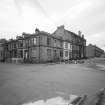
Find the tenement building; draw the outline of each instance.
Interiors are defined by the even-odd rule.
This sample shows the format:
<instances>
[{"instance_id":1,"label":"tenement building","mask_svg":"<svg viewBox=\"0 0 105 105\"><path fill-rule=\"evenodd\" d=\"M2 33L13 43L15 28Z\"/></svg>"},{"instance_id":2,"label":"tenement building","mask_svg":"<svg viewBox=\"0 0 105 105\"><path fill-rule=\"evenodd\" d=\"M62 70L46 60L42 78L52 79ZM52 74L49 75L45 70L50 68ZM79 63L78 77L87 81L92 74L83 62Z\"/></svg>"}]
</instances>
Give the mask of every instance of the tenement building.
<instances>
[{"instance_id":1,"label":"tenement building","mask_svg":"<svg viewBox=\"0 0 105 105\"><path fill-rule=\"evenodd\" d=\"M3 44L0 40L0 61L3 61Z\"/></svg>"},{"instance_id":2,"label":"tenement building","mask_svg":"<svg viewBox=\"0 0 105 105\"><path fill-rule=\"evenodd\" d=\"M16 39L11 39L5 43L4 47L4 51L5 55L4 57L5 61L12 62L28 62L32 63L49 62L55 62L65 60L77 59L81 59L86 57L86 41L83 34L82 36L80 30L78 35L72 32L65 29L64 30L64 26L59 26L56 31L52 34L42 31L41 31L38 29L35 30L35 33L31 34L27 33L23 33L22 36L17 36Z\"/></svg>"},{"instance_id":3,"label":"tenement building","mask_svg":"<svg viewBox=\"0 0 105 105\"><path fill-rule=\"evenodd\" d=\"M4 46L6 42L6 40L4 39L0 39L0 62L3 62L4 60L5 54L4 50Z\"/></svg>"},{"instance_id":4,"label":"tenement building","mask_svg":"<svg viewBox=\"0 0 105 105\"><path fill-rule=\"evenodd\" d=\"M90 45L86 46L86 57L89 58L98 57L102 57L100 56L104 54L104 50L100 48L95 45L89 44Z\"/></svg>"},{"instance_id":5,"label":"tenement building","mask_svg":"<svg viewBox=\"0 0 105 105\"><path fill-rule=\"evenodd\" d=\"M63 24L62 26L58 27L57 29L53 34L54 36L58 36L62 37L62 43L63 47L62 45L63 53L63 59L79 59L87 57L86 56L86 40L84 38L84 34L83 36L79 30L78 34L76 34L72 32L65 29L64 28Z\"/></svg>"}]
</instances>

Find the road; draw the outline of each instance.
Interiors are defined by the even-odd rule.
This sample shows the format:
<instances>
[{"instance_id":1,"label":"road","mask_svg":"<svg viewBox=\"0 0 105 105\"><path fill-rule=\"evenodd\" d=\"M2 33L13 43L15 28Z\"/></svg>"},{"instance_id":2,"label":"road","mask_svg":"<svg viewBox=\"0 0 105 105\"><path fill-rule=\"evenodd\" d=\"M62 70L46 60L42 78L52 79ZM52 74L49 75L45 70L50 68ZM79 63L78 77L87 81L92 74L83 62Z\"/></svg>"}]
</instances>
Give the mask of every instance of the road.
<instances>
[{"instance_id":1,"label":"road","mask_svg":"<svg viewBox=\"0 0 105 105\"><path fill-rule=\"evenodd\" d=\"M39 100L46 100L50 98L57 97L63 97L64 99L68 99L70 94L74 94L78 95L87 94L90 96L92 96L101 88L105 87L105 71L97 70L95 68L89 67L85 64L41 64L0 64L0 104L3 105L18 105L24 103L29 102L32 100L36 101Z\"/></svg>"}]
</instances>

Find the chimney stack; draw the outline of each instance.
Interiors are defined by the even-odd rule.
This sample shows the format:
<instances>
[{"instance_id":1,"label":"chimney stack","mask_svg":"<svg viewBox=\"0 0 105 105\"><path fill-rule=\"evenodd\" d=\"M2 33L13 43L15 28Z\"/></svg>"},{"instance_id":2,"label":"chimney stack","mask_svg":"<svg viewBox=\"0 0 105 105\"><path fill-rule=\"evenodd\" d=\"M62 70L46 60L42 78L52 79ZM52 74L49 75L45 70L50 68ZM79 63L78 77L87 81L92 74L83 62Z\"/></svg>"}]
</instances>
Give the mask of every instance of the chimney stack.
<instances>
[{"instance_id":1,"label":"chimney stack","mask_svg":"<svg viewBox=\"0 0 105 105\"><path fill-rule=\"evenodd\" d=\"M35 32L36 34L40 32L41 31L37 28L36 27Z\"/></svg>"},{"instance_id":2,"label":"chimney stack","mask_svg":"<svg viewBox=\"0 0 105 105\"><path fill-rule=\"evenodd\" d=\"M64 25L62 25L57 28L59 29L60 28L64 29Z\"/></svg>"},{"instance_id":3,"label":"chimney stack","mask_svg":"<svg viewBox=\"0 0 105 105\"><path fill-rule=\"evenodd\" d=\"M81 37L82 32L80 31L78 31L78 35Z\"/></svg>"},{"instance_id":4,"label":"chimney stack","mask_svg":"<svg viewBox=\"0 0 105 105\"><path fill-rule=\"evenodd\" d=\"M82 38L84 39L84 34L82 34Z\"/></svg>"}]
</instances>

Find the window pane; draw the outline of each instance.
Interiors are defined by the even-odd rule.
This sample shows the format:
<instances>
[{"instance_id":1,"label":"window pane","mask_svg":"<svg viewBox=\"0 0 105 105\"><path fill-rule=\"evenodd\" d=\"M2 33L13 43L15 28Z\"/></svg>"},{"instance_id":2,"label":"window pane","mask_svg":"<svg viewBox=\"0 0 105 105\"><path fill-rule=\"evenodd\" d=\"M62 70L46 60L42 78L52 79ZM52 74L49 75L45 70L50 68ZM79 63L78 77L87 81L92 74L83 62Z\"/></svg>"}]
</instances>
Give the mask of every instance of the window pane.
<instances>
[{"instance_id":1,"label":"window pane","mask_svg":"<svg viewBox=\"0 0 105 105\"><path fill-rule=\"evenodd\" d=\"M51 49L47 49L47 56L50 57L51 55Z\"/></svg>"},{"instance_id":2,"label":"window pane","mask_svg":"<svg viewBox=\"0 0 105 105\"><path fill-rule=\"evenodd\" d=\"M33 41L34 45L36 45L36 38L34 38Z\"/></svg>"},{"instance_id":3,"label":"window pane","mask_svg":"<svg viewBox=\"0 0 105 105\"><path fill-rule=\"evenodd\" d=\"M51 45L51 38L49 37L47 37L47 44L48 46Z\"/></svg>"}]
</instances>

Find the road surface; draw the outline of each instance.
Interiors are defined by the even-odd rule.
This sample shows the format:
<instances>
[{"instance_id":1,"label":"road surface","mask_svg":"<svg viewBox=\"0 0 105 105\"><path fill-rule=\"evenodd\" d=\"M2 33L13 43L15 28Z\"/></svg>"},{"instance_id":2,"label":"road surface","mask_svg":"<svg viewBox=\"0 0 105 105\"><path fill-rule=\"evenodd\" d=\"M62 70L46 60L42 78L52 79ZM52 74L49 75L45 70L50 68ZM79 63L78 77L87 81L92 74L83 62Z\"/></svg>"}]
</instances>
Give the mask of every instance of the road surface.
<instances>
[{"instance_id":1,"label":"road surface","mask_svg":"<svg viewBox=\"0 0 105 105\"><path fill-rule=\"evenodd\" d=\"M84 94L88 94L90 96L94 95L99 89L105 87L105 71L103 70L98 70L89 66L86 65L88 64L39 64L2 64L1 62L0 67L0 104L3 105L18 105L24 103L29 102L32 100L36 101L39 100L46 100L50 98L62 96L64 99L68 99L70 94L80 95Z\"/></svg>"}]
</instances>

